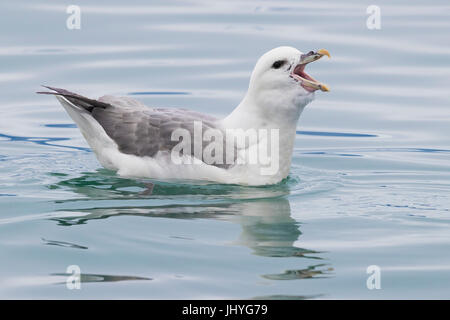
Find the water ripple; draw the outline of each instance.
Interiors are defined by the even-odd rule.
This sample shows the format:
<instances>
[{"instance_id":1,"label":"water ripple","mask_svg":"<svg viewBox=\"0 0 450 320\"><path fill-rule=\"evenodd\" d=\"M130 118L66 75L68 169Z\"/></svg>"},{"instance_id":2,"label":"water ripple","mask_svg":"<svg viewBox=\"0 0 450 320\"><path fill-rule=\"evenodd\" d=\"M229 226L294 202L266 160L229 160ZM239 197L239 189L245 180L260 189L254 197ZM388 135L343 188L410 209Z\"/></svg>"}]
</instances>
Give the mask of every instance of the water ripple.
<instances>
[{"instance_id":1,"label":"water ripple","mask_svg":"<svg viewBox=\"0 0 450 320\"><path fill-rule=\"evenodd\" d=\"M71 139L69 138L57 137L35 137L17 136L4 134L0 133L0 138L5 138L13 142L29 142L41 145L56 147L74 149L82 151L90 152L92 151L88 148L74 146L62 145L55 144L52 142L67 141Z\"/></svg>"}]
</instances>

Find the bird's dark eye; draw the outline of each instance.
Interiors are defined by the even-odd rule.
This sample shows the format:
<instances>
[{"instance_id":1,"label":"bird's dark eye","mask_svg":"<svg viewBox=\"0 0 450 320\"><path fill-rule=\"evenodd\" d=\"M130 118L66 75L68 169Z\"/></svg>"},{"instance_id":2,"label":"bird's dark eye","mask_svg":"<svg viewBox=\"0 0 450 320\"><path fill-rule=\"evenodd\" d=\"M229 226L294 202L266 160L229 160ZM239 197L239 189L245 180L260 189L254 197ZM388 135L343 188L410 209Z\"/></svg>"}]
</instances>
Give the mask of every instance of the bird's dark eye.
<instances>
[{"instance_id":1,"label":"bird's dark eye","mask_svg":"<svg viewBox=\"0 0 450 320\"><path fill-rule=\"evenodd\" d=\"M277 69L278 69L282 66L288 61L284 60L277 60L279 61L275 61L272 66L272 68Z\"/></svg>"}]
</instances>

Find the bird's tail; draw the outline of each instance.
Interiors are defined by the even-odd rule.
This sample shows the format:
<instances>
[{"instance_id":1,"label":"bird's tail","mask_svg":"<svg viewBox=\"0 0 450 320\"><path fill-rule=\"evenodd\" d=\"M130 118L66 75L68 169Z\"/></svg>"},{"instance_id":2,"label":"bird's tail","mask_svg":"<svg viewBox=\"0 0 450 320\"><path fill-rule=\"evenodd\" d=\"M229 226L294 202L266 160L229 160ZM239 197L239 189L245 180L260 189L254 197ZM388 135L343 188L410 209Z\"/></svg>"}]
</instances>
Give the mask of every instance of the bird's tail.
<instances>
[{"instance_id":1,"label":"bird's tail","mask_svg":"<svg viewBox=\"0 0 450 320\"><path fill-rule=\"evenodd\" d=\"M81 108L91 113L93 109L97 107L100 108L104 108L111 107L111 105L107 103L102 102L98 100L88 98L64 89L47 86L42 86L53 91L40 91L35 93L40 94L48 94L57 96L61 96L65 98L77 107Z\"/></svg>"},{"instance_id":2,"label":"bird's tail","mask_svg":"<svg viewBox=\"0 0 450 320\"><path fill-rule=\"evenodd\" d=\"M102 149L103 142L98 142L103 138L107 139L104 130L94 117L92 113L95 108L105 108L112 107L111 105L100 101L88 98L64 89L43 86L53 91L54 92L49 92L45 91L36 93L41 94L47 94L54 95L77 125L83 135L88 143L95 152Z\"/></svg>"}]
</instances>

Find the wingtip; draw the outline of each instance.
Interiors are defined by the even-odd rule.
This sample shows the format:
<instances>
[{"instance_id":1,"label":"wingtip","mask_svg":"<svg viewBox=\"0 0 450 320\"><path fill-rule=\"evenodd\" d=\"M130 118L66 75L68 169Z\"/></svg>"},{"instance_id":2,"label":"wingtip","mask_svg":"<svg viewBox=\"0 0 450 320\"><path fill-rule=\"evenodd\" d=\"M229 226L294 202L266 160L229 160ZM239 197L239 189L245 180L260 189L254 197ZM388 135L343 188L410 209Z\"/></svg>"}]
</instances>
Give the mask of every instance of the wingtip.
<instances>
[{"instance_id":1,"label":"wingtip","mask_svg":"<svg viewBox=\"0 0 450 320\"><path fill-rule=\"evenodd\" d=\"M34 93L38 94L56 94L54 92L42 91L38 91Z\"/></svg>"},{"instance_id":2,"label":"wingtip","mask_svg":"<svg viewBox=\"0 0 450 320\"><path fill-rule=\"evenodd\" d=\"M41 86L52 91L52 92L45 91L41 91L35 92L38 94L47 94L60 95L64 95L64 93L71 93L66 91L66 90L41 84Z\"/></svg>"},{"instance_id":3,"label":"wingtip","mask_svg":"<svg viewBox=\"0 0 450 320\"><path fill-rule=\"evenodd\" d=\"M41 84L42 87L55 91L56 91L54 87L49 86Z\"/></svg>"}]
</instances>

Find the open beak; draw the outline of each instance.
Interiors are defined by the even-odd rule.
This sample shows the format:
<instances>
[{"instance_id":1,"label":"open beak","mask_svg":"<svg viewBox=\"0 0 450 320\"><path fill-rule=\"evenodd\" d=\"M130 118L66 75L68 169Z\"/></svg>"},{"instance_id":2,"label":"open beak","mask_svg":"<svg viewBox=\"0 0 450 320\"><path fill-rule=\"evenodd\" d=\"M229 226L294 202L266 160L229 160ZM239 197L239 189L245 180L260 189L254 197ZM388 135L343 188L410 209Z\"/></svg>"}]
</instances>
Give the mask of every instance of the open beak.
<instances>
[{"instance_id":1,"label":"open beak","mask_svg":"<svg viewBox=\"0 0 450 320\"><path fill-rule=\"evenodd\" d=\"M302 55L299 63L294 69L291 75L295 80L299 81L303 88L304 88L308 91L313 92L320 89L322 91L329 91L329 87L327 85L316 80L310 76L304 71L305 67L308 63L313 62L321 58L326 55L330 58L329 52L325 49L321 49L315 52L313 50L306 54Z\"/></svg>"}]
</instances>

